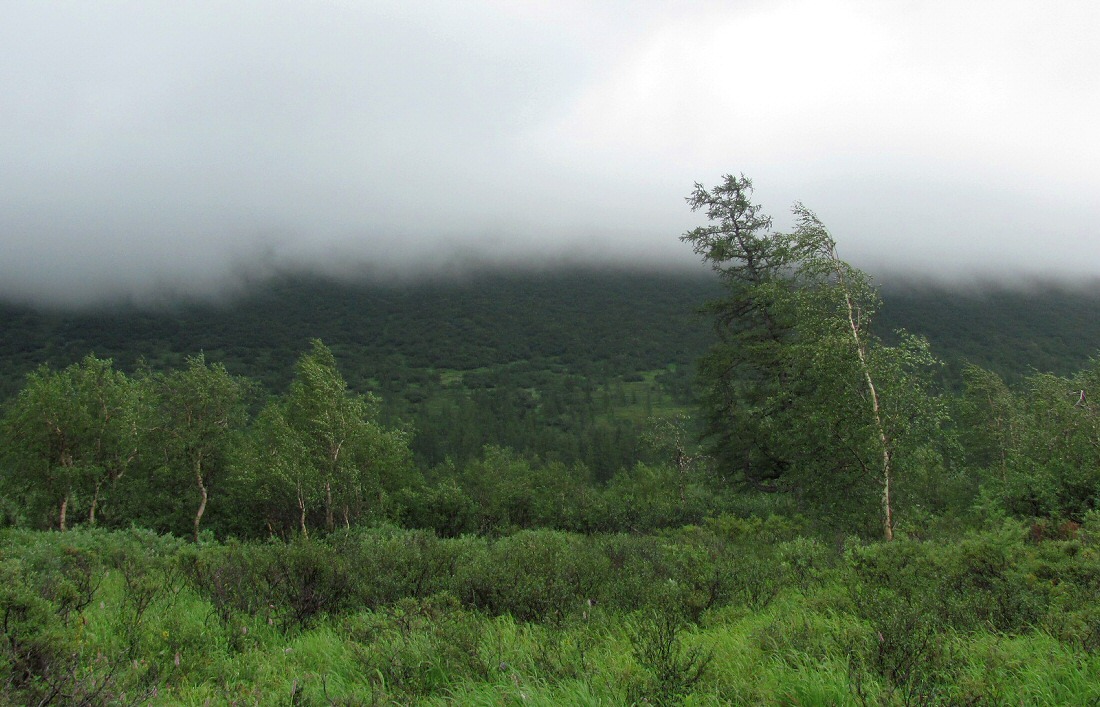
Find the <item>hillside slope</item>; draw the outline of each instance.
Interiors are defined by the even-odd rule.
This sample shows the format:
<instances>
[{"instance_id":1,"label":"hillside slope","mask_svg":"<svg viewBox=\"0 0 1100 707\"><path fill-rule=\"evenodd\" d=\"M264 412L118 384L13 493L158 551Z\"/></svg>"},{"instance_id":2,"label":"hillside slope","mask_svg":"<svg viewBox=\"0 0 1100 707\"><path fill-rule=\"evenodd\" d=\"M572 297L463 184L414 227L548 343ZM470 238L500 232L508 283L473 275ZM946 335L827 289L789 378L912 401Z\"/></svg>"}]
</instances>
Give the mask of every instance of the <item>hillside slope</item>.
<instances>
[{"instance_id":1,"label":"hillside slope","mask_svg":"<svg viewBox=\"0 0 1100 707\"><path fill-rule=\"evenodd\" d=\"M282 390L291 375L293 362L314 336L331 345L352 388L394 390L423 371L478 370L521 361L601 380L674 365L685 369L711 341L710 323L694 314L700 304L720 293L710 274L615 270L575 270L539 273L490 272L463 280L390 285L342 282L309 275L286 275L258 285L236 299L219 304L183 303L172 308L143 309L132 306L86 312L41 312L25 306L0 305L0 398L19 389L24 375L42 362L61 367L93 352L131 371L141 358L154 368L179 365L186 355L204 351L209 359L224 362L232 372L256 378L271 390ZM884 291L885 304L876 324L881 333L901 327L928 336L936 353L949 362L952 379L965 359L1015 379L1034 369L1064 373L1080 369L1100 347L1100 289L1038 288L1026 291L1000 288L962 293L939 287L908 286Z\"/></svg>"}]
</instances>

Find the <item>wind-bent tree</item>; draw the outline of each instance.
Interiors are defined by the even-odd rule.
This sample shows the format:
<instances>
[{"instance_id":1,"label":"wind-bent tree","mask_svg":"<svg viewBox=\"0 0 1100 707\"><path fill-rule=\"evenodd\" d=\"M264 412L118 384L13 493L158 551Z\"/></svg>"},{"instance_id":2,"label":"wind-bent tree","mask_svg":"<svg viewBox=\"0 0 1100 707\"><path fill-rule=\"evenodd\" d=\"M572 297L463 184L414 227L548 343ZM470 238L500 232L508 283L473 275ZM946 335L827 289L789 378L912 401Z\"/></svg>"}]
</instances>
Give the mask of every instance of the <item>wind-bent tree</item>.
<instances>
[{"instance_id":1,"label":"wind-bent tree","mask_svg":"<svg viewBox=\"0 0 1100 707\"><path fill-rule=\"evenodd\" d=\"M225 472L229 462L230 448L234 436L243 430L247 422L246 399L248 388L247 382L230 375L221 364L208 365L202 354L188 358L186 369L171 372L156 378L159 408L159 421L163 434L166 462L173 472L189 475L193 479L199 498L193 520L193 533L195 541L199 539L200 525L208 504L210 487Z\"/></svg>"},{"instance_id":2,"label":"wind-bent tree","mask_svg":"<svg viewBox=\"0 0 1100 707\"><path fill-rule=\"evenodd\" d=\"M22 478L14 480L16 486L23 486L28 498L43 500L56 508L56 526L63 531L68 528L71 507L78 502L85 506L89 525L94 525L105 487L123 476L137 457L146 429L146 395L140 383L113 369L112 361L89 356L57 373L44 366L28 375L26 384L9 409L4 420L5 445L12 460L10 468Z\"/></svg>"},{"instance_id":3,"label":"wind-bent tree","mask_svg":"<svg viewBox=\"0 0 1100 707\"><path fill-rule=\"evenodd\" d=\"M728 471L737 470L745 482L792 491L838 517L872 503L866 478L877 479L879 513L884 538L894 538L894 484L900 452L907 467L936 465L935 452L929 444L943 417L942 407L929 393L924 371L935 363L922 340L905 336L898 347L885 346L869 329L879 299L867 276L838 257L835 241L812 212L796 204L797 227L790 233L772 232L770 222L751 201L752 186L750 180L727 175L721 185L709 191L699 184L687 201L695 209L705 208L711 224L683 235L719 274L729 294L711 305L720 341L700 363L709 436L720 464Z\"/></svg>"},{"instance_id":4,"label":"wind-bent tree","mask_svg":"<svg viewBox=\"0 0 1100 707\"><path fill-rule=\"evenodd\" d=\"M301 357L296 366L296 375L286 400L286 420L299 437L318 480L322 484L326 530L334 530L336 507L342 502L345 508L345 522L348 514L347 504L360 485L359 468L356 462L356 446L366 433L368 420L376 414L377 404L372 398L351 393L337 368L334 356L320 340L314 340L310 351Z\"/></svg>"},{"instance_id":5,"label":"wind-bent tree","mask_svg":"<svg viewBox=\"0 0 1100 707\"><path fill-rule=\"evenodd\" d=\"M352 393L340 374L331 351L319 340L313 340L311 349L298 360L294 381L283 401L270 403L261 416L254 434L254 460L271 497L291 498L297 507L297 525L301 533L308 534L308 515L318 501L324 510L324 527L331 532L338 519L346 527L373 506L380 507L387 489L402 478L409 465L408 438L403 432L384 428L375 420L379 405L373 397Z\"/></svg>"},{"instance_id":6,"label":"wind-bent tree","mask_svg":"<svg viewBox=\"0 0 1100 707\"><path fill-rule=\"evenodd\" d=\"M249 439L251 484L265 507L265 522L269 533L276 534L278 528L295 527L304 538L309 536L307 519L314 502L313 472L305 449L298 434L288 424L285 413L285 406L281 401L271 400L262 410L252 426ZM286 510L293 508L289 515Z\"/></svg>"},{"instance_id":7,"label":"wind-bent tree","mask_svg":"<svg viewBox=\"0 0 1100 707\"><path fill-rule=\"evenodd\" d=\"M793 261L788 238L771 231L772 220L752 200L753 186L749 178L726 175L722 183L709 190L698 182L687 200L693 211L703 210L710 222L681 236L717 273L726 291L724 299L707 304L705 311L713 316L718 342L699 362L707 437L720 469L737 472L742 481L758 487L772 488L786 468L787 460L771 443L768 431L782 404L781 394L788 382L788 373L783 363L783 349L794 337L794 323L778 304L782 292L790 288L789 274Z\"/></svg>"}]
</instances>

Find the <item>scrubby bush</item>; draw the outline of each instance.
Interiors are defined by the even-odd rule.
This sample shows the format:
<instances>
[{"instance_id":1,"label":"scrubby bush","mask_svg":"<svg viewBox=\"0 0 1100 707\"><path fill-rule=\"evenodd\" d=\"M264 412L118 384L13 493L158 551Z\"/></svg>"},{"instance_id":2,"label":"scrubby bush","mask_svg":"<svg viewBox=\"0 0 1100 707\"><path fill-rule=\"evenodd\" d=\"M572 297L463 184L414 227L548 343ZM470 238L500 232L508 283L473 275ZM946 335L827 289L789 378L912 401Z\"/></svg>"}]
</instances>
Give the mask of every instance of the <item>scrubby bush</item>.
<instances>
[{"instance_id":1,"label":"scrubby bush","mask_svg":"<svg viewBox=\"0 0 1100 707\"><path fill-rule=\"evenodd\" d=\"M374 608L395 602L407 597L422 599L452 589L456 568L471 542L461 539L440 539L427 530L404 530L390 526L370 529L353 530L338 534L330 539L338 554L345 558L355 578L353 589L355 607ZM483 545L485 541L474 539L474 544Z\"/></svg>"},{"instance_id":2,"label":"scrubby bush","mask_svg":"<svg viewBox=\"0 0 1100 707\"><path fill-rule=\"evenodd\" d=\"M398 501L404 510L403 521L407 527L428 529L443 537L457 537L463 534L476 532L479 525L478 508L473 498L452 478L448 478L434 486L427 486L416 489L406 489Z\"/></svg>"},{"instance_id":3,"label":"scrubby bush","mask_svg":"<svg viewBox=\"0 0 1100 707\"><path fill-rule=\"evenodd\" d=\"M675 611L655 611L636 616L628 628L633 657L645 673L628 686L628 697L633 704L676 705L680 703L703 679L714 656L713 651L700 646L685 647L683 640L684 625L681 617Z\"/></svg>"},{"instance_id":4,"label":"scrubby bush","mask_svg":"<svg viewBox=\"0 0 1100 707\"><path fill-rule=\"evenodd\" d=\"M271 619L272 595L268 586L266 569L271 563L271 555L279 550L277 545L253 543L246 545L233 541L223 544L189 548L181 553L180 560L185 576L195 591L210 603L213 613L225 627L231 626L237 614L248 616L257 615Z\"/></svg>"},{"instance_id":5,"label":"scrubby bush","mask_svg":"<svg viewBox=\"0 0 1100 707\"><path fill-rule=\"evenodd\" d=\"M1035 557L1021 542L1021 528L1013 523L1000 530L970 535L955 543L905 541L854 548L848 556L849 565L855 574L853 590L859 598L856 604L866 607L877 606L876 597L884 594L897 603L917 607L928 622L953 630L968 631L987 627L1006 632L1021 632L1037 625L1048 610L1051 598L1049 587L1034 581Z\"/></svg>"},{"instance_id":6,"label":"scrubby bush","mask_svg":"<svg viewBox=\"0 0 1100 707\"><path fill-rule=\"evenodd\" d=\"M479 653L481 617L462 608L456 599L448 594L439 594L423 599L407 598L374 612L363 612L349 616L342 623L341 630L352 642L354 652L364 674L371 677L372 689L388 693L391 698L399 696L426 696L443 690L455 681L466 678L486 678L491 670Z\"/></svg>"},{"instance_id":7,"label":"scrubby bush","mask_svg":"<svg viewBox=\"0 0 1100 707\"><path fill-rule=\"evenodd\" d=\"M465 563L457 568L456 587L457 595L467 604L494 614L508 614L521 621L559 621L569 615L579 614L590 599L596 596L608 577L610 563L594 544L580 536L554 531L524 531L494 542L481 563Z\"/></svg>"}]
</instances>

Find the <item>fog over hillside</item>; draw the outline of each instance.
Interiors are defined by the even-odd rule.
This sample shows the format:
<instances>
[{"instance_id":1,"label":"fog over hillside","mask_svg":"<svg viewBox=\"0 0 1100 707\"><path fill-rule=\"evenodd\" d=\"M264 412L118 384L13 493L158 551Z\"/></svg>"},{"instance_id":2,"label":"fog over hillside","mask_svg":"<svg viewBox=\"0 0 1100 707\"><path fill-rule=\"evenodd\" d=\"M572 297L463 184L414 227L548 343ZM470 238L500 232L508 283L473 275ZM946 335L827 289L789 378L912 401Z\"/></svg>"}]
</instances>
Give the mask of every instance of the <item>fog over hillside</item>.
<instances>
[{"instance_id":1,"label":"fog over hillside","mask_svg":"<svg viewBox=\"0 0 1100 707\"><path fill-rule=\"evenodd\" d=\"M501 266L616 263L693 267L697 259L676 237L702 221L683 202L695 181L714 185L728 171L753 177L759 200L782 228L796 199L816 211L840 243L841 255L870 270L969 282L980 277L1012 282L1036 277L1075 280L1100 274L1100 143L1094 133L1100 110L1100 50L1090 33L1100 22L1100 6L1081 0L1042 6L1026 2L876 3L865 0L696 3L548 0L520 3L381 0L369 3L20 3L0 8L0 137L0 298L58 305L226 294L273 272L293 269L402 278L471 272L471 262Z\"/></svg>"}]
</instances>

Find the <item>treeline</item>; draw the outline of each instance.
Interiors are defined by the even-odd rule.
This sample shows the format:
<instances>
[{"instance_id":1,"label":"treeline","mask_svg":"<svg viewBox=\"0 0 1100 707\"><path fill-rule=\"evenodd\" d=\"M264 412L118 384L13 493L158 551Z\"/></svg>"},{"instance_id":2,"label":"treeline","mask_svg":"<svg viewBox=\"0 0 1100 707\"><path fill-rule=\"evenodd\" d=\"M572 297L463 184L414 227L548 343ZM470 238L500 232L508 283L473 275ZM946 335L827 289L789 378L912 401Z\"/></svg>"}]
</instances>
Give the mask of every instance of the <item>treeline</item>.
<instances>
[{"instance_id":1,"label":"treeline","mask_svg":"<svg viewBox=\"0 0 1100 707\"><path fill-rule=\"evenodd\" d=\"M442 371L473 371L530 361L532 370L555 370L597 381L674 364L687 367L710 342L709 331L692 317L693 310L718 291L713 280L696 273L611 269L573 269L564 271L519 273L488 271L471 274L468 279L398 283L345 282L303 274L280 275L254 285L221 303L183 302L163 306L122 304L89 311L41 311L25 306L0 304L0 397L18 391L24 375L43 363L60 368L79 361L90 351L113 360L118 368L131 373L142 360L157 370L183 366L186 352L199 353L224 364L229 372L257 380L268 390L281 393L290 383L295 354L315 338L323 339L333 351L351 388L394 398L418 394L421 383Z\"/></svg>"},{"instance_id":2,"label":"treeline","mask_svg":"<svg viewBox=\"0 0 1100 707\"><path fill-rule=\"evenodd\" d=\"M638 462L657 462L642 438L647 418L693 412L699 393L695 363L715 340L715 331L696 311L722 291L712 277L691 273L608 270L571 270L520 275L486 271L466 280L374 285L287 274L251 286L223 304L181 303L154 308L123 305L92 312L42 312L26 307L0 304L0 398L10 399L22 389L28 375L44 363L59 371L93 353L127 375L186 368L188 355L203 354L233 375L255 382L254 408L269 394L284 394L293 379L295 359L314 336L325 340L351 390L376 395L377 421L387 427L410 428L409 445L415 467L426 470L449 461L460 466L479 457L486 444L508 447L527 457L586 466L601 484ZM961 392L966 361L972 361L1016 386L1034 369L1069 377L1100 347L1100 332L1087 325L1098 299L1089 289L1038 289L1028 292L991 288L964 292L940 287L888 287L875 329L889 342L899 325L928 338L934 355L947 362L931 374L954 392Z\"/></svg>"},{"instance_id":3,"label":"treeline","mask_svg":"<svg viewBox=\"0 0 1100 707\"><path fill-rule=\"evenodd\" d=\"M825 478L790 489L763 489L699 452L698 431L689 417L665 412L641 424L623 419L635 452L605 475L581 461L563 461L552 449L542 455L498 443L480 445L468 458L418 466L411 450L418 430L406 424L391 425L380 421L378 398L349 390L330 351L317 340L295 365L295 377L285 394L269 396L254 382L230 375L223 366L196 356L182 369L125 374L94 355L57 372L45 366L29 376L22 391L7 405L1 425L4 523L29 528L142 527L177 535L252 538L301 535L386 522L452 537L465 534L506 535L518 530L540 528L579 532L646 532L696 523L719 514L808 513L819 531L874 534L874 504L857 504L858 491L833 488L847 477ZM904 534L922 536L937 527L1000 515L1043 519L1049 529L1080 521L1100 503L1100 418L1092 392L1100 389L1100 362L1068 378L1038 373L1011 387L994 373L971 365L961 393L940 395L944 412L935 464L909 466L896 479L898 526ZM611 440L596 456L613 459ZM550 407L544 414L568 412Z\"/></svg>"},{"instance_id":4,"label":"treeline","mask_svg":"<svg viewBox=\"0 0 1100 707\"><path fill-rule=\"evenodd\" d=\"M0 430L3 505L6 524L41 529L83 527L123 528L136 526L183 536L285 537L386 522L433 530L445 537L471 533L498 535L525 528L551 528L581 532L645 531L695 522L717 512L734 490L717 493L702 462L675 468L666 462L692 441L680 420L673 432L622 420L629 434L603 424L608 437L592 439L592 456L619 462L606 476L580 461L563 461L559 445L549 444L544 456L495 444L481 445L466 458L424 467L416 465L411 449L417 431L406 424L390 425L381 422L377 397L349 390L329 349L317 339L295 365L295 377L283 395L268 395L253 381L229 374L222 364L191 357L184 368L161 371L142 369L130 376L94 355L58 371L45 366L28 376L23 389L6 407ZM550 399L541 400L542 414L566 418L569 410ZM633 453L616 457L617 434L627 438ZM487 400L474 394L465 404L474 409Z\"/></svg>"}]
</instances>

